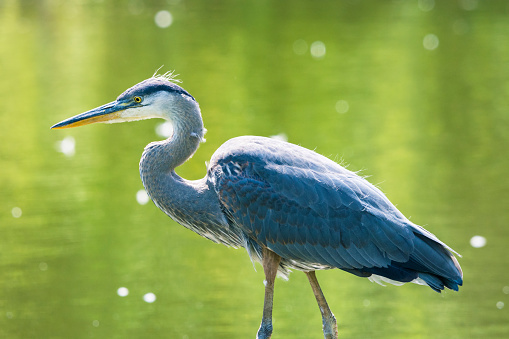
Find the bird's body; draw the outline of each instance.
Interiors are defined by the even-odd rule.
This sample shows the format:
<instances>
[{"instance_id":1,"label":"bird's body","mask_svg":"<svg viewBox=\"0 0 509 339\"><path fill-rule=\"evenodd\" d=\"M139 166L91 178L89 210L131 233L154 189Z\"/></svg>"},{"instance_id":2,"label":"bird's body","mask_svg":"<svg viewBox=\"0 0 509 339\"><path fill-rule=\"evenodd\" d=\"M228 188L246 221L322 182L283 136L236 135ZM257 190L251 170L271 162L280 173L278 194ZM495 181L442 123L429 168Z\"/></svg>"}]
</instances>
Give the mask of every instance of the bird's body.
<instances>
[{"instance_id":1,"label":"bird's body","mask_svg":"<svg viewBox=\"0 0 509 339\"><path fill-rule=\"evenodd\" d=\"M359 276L367 277L372 274L400 282L409 282L419 278L438 291L446 287L458 290L457 269L454 257L435 236L422 228L413 224L399 212L380 190L361 177L314 151L286 142L260 137L237 137L226 142L213 154L207 175L207 181L211 183L218 196L230 224L239 227L244 246L252 255L261 253L260 248L265 247L282 256L281 269L283 274L287 274L286 267L305 271L334 268L339 268Z\"/></svg>"},{"instance_id":2,"label":"bird's body","mask_svg":"<svg viewBox=\"0 0 509 339\"><path fill-rule=\"evenodd\" d=\"M104 120L116 122L163 116L174 124L174 135L166 140L149 144L144 151L140 164L140 174L146 191L157 206L177 222L212 241L235 247L245 247L253 261L262 262L267 280L264 314L258 338L269 338L272 332L271 319L273 284L276 271L286 277L290 268L306 272L322 312L325 338L336 338L335 320L327 305L314 275L315 270L338 268L358 276L396 283L415 282L428 285L437 292L446 288L457 290L462 283L462 271L450 248L425 229L412 223L398 211L380 190L361 177L316 152L287 142L255 136L243 136L228 140L212 155L205 178L192 181L180 178L174 170L194 154L205 133L199 107L195 99L182 88L160 76L151 78L134 86L119 96L115 102L54 125L58 129Z\"/></svg>"}]
</instances>

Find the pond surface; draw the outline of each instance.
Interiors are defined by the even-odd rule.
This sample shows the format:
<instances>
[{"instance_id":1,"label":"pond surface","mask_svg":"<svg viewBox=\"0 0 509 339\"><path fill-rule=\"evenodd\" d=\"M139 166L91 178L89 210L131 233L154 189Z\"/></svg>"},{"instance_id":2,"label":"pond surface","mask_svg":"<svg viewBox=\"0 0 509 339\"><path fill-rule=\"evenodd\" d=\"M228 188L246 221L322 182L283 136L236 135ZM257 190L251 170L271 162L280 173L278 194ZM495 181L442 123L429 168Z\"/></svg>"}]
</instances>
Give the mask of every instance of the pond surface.
<instances>
[{"instance_id":1,"label":"pond surface","mask_svg":"<svg viewBox=\"0 0 509 339\"><path fill-rule=\"evenodd\" d=\"M425 287L414 285L382 287L338 270L317 273L325 294L337 318L341 338L509 338L509 178L509 6L506 1L318 1L100 1L30 1L0 0L0 244L0 338L253 338L260 323L263 300L263 270L252 265L245 251L213 244L173 222L144 198L137 163L146 143L163 138L155 133L161 121L152 120L122 125L97 125L59 131L49 129L55 122L110 101L128 87L152 75L162 65L161 72L175 69L187 90L200 102L208 137L193 158L178 170L179 175L193 180L205 175L205 162L222 142L239 135L281 136L345 164L378 185L408 218L433 232L462 255L465 282L459 293L448 291L440 295ZM288 281L276 280L273 338L321 338L321 317L304 273L294 272Z\"/></svg>"}]
</instances>

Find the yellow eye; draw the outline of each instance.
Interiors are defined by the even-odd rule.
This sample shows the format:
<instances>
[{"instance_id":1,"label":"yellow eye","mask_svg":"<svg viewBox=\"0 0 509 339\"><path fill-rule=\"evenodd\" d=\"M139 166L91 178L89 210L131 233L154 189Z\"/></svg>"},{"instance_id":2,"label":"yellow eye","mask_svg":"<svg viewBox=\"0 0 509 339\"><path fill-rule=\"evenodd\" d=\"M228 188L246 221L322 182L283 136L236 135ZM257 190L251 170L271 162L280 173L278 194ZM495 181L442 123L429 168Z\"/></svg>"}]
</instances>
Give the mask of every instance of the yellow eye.
<instances>
[{"instance_id":1,"label":"yellow eye","mask_svg":"<svg viewBox=\"0 0 509 339\"><path fill-rule=\"evenodd\" d=\"M133 98L134 102L139 103L143 102L142 101L142 98L138 96L136 96Z\"/></svg>"}]
</instances>

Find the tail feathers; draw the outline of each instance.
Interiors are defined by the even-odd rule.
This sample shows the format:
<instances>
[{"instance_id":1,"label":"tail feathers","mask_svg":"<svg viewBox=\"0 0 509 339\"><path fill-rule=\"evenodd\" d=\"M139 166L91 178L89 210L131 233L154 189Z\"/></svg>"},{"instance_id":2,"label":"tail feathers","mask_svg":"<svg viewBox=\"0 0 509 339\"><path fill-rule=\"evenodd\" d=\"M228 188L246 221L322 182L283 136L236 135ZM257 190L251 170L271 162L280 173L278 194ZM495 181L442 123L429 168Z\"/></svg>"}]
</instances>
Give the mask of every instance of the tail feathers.
<instances>
[{"instance_id":1,"label":"tail feathers","mask_svg":"<svg viewBox=\"0 0 509 339\"><path fill-rule=\"evenodd\" d=\"M443 277L438 277L434 275L426 273L419 273L419 278L421 279L430 287L435 291L440 293L446 287L451 290L458 291L460 286L462 285L462 280L458 281L455 281L447 279L443 279Z\"/></svg>"},{"instance_id":2,"label":"tail feathers","mask_svg":"<svg viewBox=\"0 0 509 339\"><path fill-rule=\"evenodd\" d=\"M420 273L419 276L427 285L435 291L440 293L444 288L444 283L441 279L434 275L425 273Z\"/></svg>"},{"instance_id":3,"label":"tail feathers","mask_svg":"<svg viewBox=\"0 0 509 339\"><path fill-rule=\"evenodd\" d=\"M439 292L445 288L457 291L463 282L463 274L460 266L454 255L440 243L437 243L434 239L430 239L425 235L417 233L414 243L414 252L411 256L409 261L403 265L418 272L418 276L429 286L434 290Z\"/></svg>"},{"instance_id":4,"label":"tail feathers","mask_svg":"<svg viewBox=\"0 0 509 339\"><path fill-rule=\"evenodd\" d=\"M426 284L435 291L440 292L446 288L457 291L463 282L463 274L460 265L455 257L441 242L437 242L424 234L416 233L414 240L414 249L408 261L404 262L392 262L386 267L371 267L361 271L373 274L372 279L376 283L379 275L383 281L393 283L390 281L401 282L412 282L420 284Z\"/></svg>"}]
</instances>

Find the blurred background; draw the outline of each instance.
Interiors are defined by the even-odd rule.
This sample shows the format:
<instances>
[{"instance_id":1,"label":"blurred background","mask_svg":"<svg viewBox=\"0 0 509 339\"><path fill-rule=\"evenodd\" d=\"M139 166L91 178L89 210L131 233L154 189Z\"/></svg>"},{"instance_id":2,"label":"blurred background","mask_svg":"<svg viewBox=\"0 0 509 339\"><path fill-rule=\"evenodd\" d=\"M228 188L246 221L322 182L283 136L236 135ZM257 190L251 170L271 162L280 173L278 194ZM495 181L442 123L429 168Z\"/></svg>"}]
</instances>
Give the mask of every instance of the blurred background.
<instances>
[{"instance_id":1,"label":"blurred background","mask_svg":"<svg viewBox=\"0 0 509 339\"><path fill-rule=\"evenodd\" d=\"M415 284L383 287L338 270L317 273L325 294L337 318L341 338L509 338L509 176L509 4L506 0L396 1L142 0L0 0L0 338L253 338L260 324L263 301L263 269L252 265L245 251L213 244L173 222L148 201L139 178L138 163L145 144L172 134L158 119L119 125L96 125L66 130L49 130L54 123L110 101L127 88L159 71L175 70L184 86L200 103L207 132L207 141L177 173L190 180L205 176L205 163L220 144L237 135L275 136L314 150L370 177L412 222L421 224L463 255L464 284L459 293L448 291L441 294ZM274 313L274 338L322 338L320 314L304 273L294 272L289 281L277 280Z\"/></svg>"}]
</instances>

